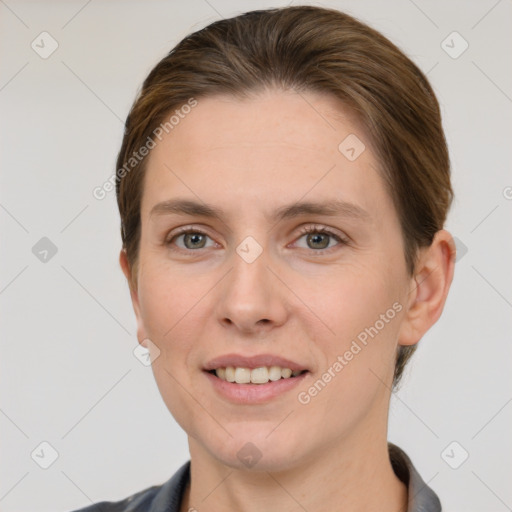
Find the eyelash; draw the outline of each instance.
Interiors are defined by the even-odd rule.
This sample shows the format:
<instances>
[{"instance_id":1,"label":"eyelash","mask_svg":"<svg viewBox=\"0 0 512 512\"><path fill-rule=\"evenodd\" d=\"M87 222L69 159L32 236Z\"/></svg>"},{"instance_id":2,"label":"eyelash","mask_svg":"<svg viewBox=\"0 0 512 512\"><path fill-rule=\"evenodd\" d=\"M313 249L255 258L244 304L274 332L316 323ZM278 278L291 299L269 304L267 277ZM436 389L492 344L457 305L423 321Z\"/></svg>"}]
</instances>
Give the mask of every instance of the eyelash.
<instances>
[{"instance_id":1,"label":"eyelash","mask_svg":"<svg viewBox=\"0 0 512 512\"><path fill-rule=\"evenodd\" d=\"M329 229L322 226L310 225L301 229L299 233L300 235L297 240L308 234L322 234L327 235L335 239L339 243L335 246L322 249L306 249L315 253L327 253L334 249L340 245L348 245L348 240L335 233ZM165 246L171 246L173 241L184 234L198 234L210 237L207 233L198 228L189 227L182 227L169 239L165 241ZM177 248L176 250L184 252L195 252L201 249L189 249Z\"/></svg>"}]
</instances>

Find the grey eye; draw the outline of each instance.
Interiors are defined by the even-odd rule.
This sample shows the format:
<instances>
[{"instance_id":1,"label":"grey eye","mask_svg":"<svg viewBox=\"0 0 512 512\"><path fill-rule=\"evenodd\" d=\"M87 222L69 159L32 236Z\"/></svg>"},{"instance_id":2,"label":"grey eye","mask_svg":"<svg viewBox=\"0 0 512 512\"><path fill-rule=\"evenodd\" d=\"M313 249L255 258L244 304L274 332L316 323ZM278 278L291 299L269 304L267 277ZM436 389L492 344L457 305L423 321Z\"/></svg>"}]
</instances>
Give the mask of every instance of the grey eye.
<instances>
[{"instance_id":1,"label":"grey eye","mask_svg":"<svg viewBox=\"0 0 512 512\"><path fill-rule=\"evenodd\" d=\"M207 247L207 242L209 238L211 242L209 246L211 246L215 244L213 240L206 234L196 230L189 230L176 235L167 242L167 245L171 245L175 243L177 247L183 250L189 250L202 249ZM183 240L182 242L178 243L179 240Z\"/></svg>"},{"instance_id":2,"label":"grey eye","mask_svg":"<svg viewBox=\"0 0 512 512\"><path fill-rule=\"evenodd\" d=\"M199 233L187 233L183 235L184 239L184 243L187 249L204 248L206 240L206 235Z\"/></svg>"},{"instance_id":3,"label":"grey eye","mask_svg":"<svg viewBox=\"0 0 512 512\"><path fill-rule=\"evenodd\" d=\"M315 233L306 235L307 243L311 243L313 249L324 249L328 247L330 242L330 238L333 236L323 233Z\"/></svg>"}]
</instances>

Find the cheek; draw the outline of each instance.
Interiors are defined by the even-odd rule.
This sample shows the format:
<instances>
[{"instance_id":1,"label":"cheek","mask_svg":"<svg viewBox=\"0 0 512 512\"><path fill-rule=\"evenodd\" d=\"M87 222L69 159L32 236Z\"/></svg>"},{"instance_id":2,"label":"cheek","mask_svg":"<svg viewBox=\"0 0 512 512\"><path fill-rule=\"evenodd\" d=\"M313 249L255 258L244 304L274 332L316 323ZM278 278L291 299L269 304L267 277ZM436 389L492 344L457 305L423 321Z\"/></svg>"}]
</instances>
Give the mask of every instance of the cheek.
<instances>
[{"instance_id":1,"label":"cheek","mask_svg":"<svg viewBox=\"0 0 512 512\"><path fill-rule=\"evenodd\" d=\"M192 419L190 397L186 390L190 385L191 358L194 348L194 340L202 337L198 331L204 323L197 318L201 311L199 302L208 289L206 282L185 276L165 264L146 265L146 270L139 278L139 301L146 335L156 344L160 351L159 356L153 361L152 368L155 380L165 404L172 415L185 431L190 432L194 423Z\"/></svg>"},{"instance_id":2,"label":"cheek","mask_svg":"<svg viewBox=\"0 0 512 512\"><path fill-rule=\"evenodd\" d=\"M314 350L318 360L323 361L314 377L301 389L298 398L305 423L310 425L310 432L322 433L321 437L326 439L355 428L367 419L372 424L371 414L384 414L382 408L386 406L394 366L397 332L400 321L400 305L393 298L393 294L382 280L368 272L364 274L355 273L327 289L328 293L317 297L317 308L322 303L324 307L318 309L320 315L336 334L330 334L324 329L314 337ZM310 443L317 442L312 436Z\"/></svg>"},{"instance_id":3,"label":"cheek","mask_svg":"<svg viewBox=\"0 0 512 512\"><path fill-rule=\"evenodd\" d=\"M387 272L375 262L370 264L340 268L338 273L334 272L329 280L325 280L321 287L317 285L306 291L305 295L311 300L311 308L317 311L324 325L328 326L329 330L323 329L324 334L317 338L322 341L316 347L324 353L324 359L327 369L331 368L341 355L343 370L335 373L344 376L338 382L345 381L344 387L349 381L367 382L371 379L377 379L369 370L373 370L376 374L386 378L393 367L403 305L399 290L400 276L395 272Z\"/></svg>"},{"instance_id":4,"label":"cheek","mask_svg":"<svg viewBox=\"0 0 512 512\"><path fill-rule=\"evenodd\" d=\"M303 296L307 297L312 309L319 311L319 315L335 334L336 338L356 335L358 331L375 323L394 303L400 299L399 285L400 277L391 269L380 268L375 264L370 262L369 264L360 264L340 267L329 272L329 275L320 281L316 280L305 288Z\"/></svg>"},{"instance_id":5,"label":"cheek","mask_svg":"<svg viewBox=\"0 0 512 512\"><path fill-rule=\"evenodd\" d=\"M186 383L189 379L187 375L191 367L190 359L194 348L193 340L201 336L195 330L204 324L194 317L199 313L198 301L205 293L201 282L179 276L177 272L157 265L146 272L139 281L139 300L142 319L146 336L157 346L160 351L158 358L154 360L152 367L155 379L165 403L173 415L178 413L177 421L179 416L179 411L186 410L182 389L179 383Z\"/></svg>"},{"instance_id":6,"label":"cheek","mask_svg":"<svg viewBox=\"0 0 512 512\"><path fill-rule=\"evenodd\" d=\"M336 421L317 427L333 433L342 427L349 429L370 411L375 403L386 403L382 398L387 395L393 372L398 329L400 325L402 308L392 274L385 275L373 267L360 267L340 272L339 278L324 283L323 293L310 290L311 297L315 297L315 304L319 315L335 334L328 333L325 329L315 337L315 351L321 354L322 365L312 381L302 391L301 399L311 404L311 410L308 405L304 410L314 411L317 418L337 418Z\"/></svg>"},{"instance_id":7,"label":"cheek","mask_svg":"<svg viewBox=\"0 0 512 512\"><path fill-rule=\"evenodd\" d=\"M197 306L207 291L209 282L206 275L190 277L176 267L172 267L167 263L146 265L146 271L139 276L139 298L141 313L147 332L155 337L155 341L161 341L164 346L176 336L188 321L190 317L197 313Z\"/></svg>"}]
</instances>

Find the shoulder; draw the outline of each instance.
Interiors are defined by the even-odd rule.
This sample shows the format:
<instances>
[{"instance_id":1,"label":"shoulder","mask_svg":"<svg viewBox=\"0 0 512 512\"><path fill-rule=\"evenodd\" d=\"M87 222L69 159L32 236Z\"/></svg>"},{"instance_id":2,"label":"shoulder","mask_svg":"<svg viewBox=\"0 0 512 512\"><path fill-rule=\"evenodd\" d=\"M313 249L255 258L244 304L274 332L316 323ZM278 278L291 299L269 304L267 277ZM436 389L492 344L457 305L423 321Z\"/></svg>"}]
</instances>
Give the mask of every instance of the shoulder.
<instances>
[{"instance_id":1,"label":"shoulder","mask_svg":"<svg viewBox=\"0 0 512 512\"><path fill-rule=\"evenodd\" d=\"M181 466L178 470L168 481L161 485L156 485L140 491L120 501L102 501L74 511L72 512L179 512L182 497L190 478L190 461Z\"/></svg>"},{"instance_id":2,"label":"shoulder","mask_svg":"<svg viewBox=\"0 0 512 512\"><path fill-rule=\"evenodd\" d=\"M120 501L112 502L108 501L99 502L72 512L136 512L149 511L152 503L155 497L162 489L163 485L159 486L154 486L138 492Z\"/></svg>"}]
</instances>

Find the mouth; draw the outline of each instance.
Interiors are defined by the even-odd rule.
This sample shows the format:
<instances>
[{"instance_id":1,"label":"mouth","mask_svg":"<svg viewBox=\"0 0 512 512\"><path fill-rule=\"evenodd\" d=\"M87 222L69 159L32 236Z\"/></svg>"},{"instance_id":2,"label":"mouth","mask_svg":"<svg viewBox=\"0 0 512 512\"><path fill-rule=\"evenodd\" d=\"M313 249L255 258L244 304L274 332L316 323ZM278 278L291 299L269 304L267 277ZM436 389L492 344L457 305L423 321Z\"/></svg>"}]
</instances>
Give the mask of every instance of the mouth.
<instances>
[{"instance_id":1,"label":"mouth","mask_svg":"<svg viewBox=\"0 0 512 512\"><path fill-rule=\"evenodd\" d=\"M303 374L308 372L308 370L292 370L291 368L278 366L263 366L254 368L229 366L225 367L221 367L207 371L221 380L231 383L242 384L256 384L260 385L278 381L282 379L292 379L298 377Z\"/></svg>"},{"instance_id":2,"label":"mouth","mask_svg":"<svg viewBox=\"0 0 512 512\"><path fill-rule=\"evenodd\" d=\"M248 356L237 354L227 354L211 360L203 368L203 372L215 391L223 398L233 403L253 405L268 403L273 400L286 395L302 383L312 371L305 365L279 356L268 354L263 354Z\"/></svg>"}]
</instances>

